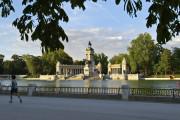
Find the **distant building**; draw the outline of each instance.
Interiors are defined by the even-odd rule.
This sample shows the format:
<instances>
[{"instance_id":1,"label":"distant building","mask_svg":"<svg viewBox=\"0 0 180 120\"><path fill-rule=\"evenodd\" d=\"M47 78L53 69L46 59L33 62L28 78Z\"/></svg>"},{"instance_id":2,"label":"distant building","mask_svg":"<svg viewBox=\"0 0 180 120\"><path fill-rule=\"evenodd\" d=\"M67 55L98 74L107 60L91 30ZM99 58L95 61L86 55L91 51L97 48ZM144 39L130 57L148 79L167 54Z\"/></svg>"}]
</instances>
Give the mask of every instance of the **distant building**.
<instances>
[{"instance_id":1,"label":"distant building","mask_svg":"<svg viewBox=\"0 0 180 120\"><path fill-rule=\"evenodd\" d=\"M85 65L68 65L62 64L59 62L57 62L56 67L56 75L57 75L59 79L65 79L76 80L89 79L93 78L94 79L102 79L103 75L101 74L102 72L102 67L101 63L99 63L96 65L95 66L94 55L94 50L92 47L91 43L89 42L87 49L86 47L85 56ZM110 79L115 80L135 80L139 79L138 74L129 74L130 71L125 58L124 57L121 64L113 64L109 63L108 66L108 75Z\"/></svg>"},{"instance_id":2,"label":"distant building","mask_svg":"<svg viewBox=\"0 0 180 120\"><path fill-rule=\"evenodd\" d=\"M85 65L66 65L62 64L59 62L57 62L56 67L56 75L61 75L62 79L64 76L64 78L73 79L73 78L75 79L79 78L80 79L90 78L94 77L98 78L98 77L100 78L101 71L102 67L101 69L101 64L99 63L96 67L94 59L94 49L93 49L91 44L89 41L88 48L86 48L85 54L86 56L85 61Z\"/></svg>"}]
</instances>

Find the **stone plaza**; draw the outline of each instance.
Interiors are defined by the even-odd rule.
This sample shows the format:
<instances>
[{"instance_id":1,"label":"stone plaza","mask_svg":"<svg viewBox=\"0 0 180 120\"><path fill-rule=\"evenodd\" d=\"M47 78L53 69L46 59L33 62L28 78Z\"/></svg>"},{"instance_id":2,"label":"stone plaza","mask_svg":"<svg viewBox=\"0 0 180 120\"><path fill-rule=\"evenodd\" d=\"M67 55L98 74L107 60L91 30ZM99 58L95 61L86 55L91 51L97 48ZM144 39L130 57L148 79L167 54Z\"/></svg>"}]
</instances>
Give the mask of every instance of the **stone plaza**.
<instances>
[{"instance_id":1,"label":"stone plaza","mask_svg":"<svg viewBox=\"0 0 180 120\"><path fill-rule=\"evenodd\" d=\"M21 97L23 98L23 102L21 105L18 100L15 96L12 104L9 103L9 96L0 96L0 119L3 120L51 120L49 119L56 120L179 120L180 118L180 104L153 103L149 102L135 102L116 100L106 100L86 99L65 98L43 97Z\"/></svg>"}]
</instances>

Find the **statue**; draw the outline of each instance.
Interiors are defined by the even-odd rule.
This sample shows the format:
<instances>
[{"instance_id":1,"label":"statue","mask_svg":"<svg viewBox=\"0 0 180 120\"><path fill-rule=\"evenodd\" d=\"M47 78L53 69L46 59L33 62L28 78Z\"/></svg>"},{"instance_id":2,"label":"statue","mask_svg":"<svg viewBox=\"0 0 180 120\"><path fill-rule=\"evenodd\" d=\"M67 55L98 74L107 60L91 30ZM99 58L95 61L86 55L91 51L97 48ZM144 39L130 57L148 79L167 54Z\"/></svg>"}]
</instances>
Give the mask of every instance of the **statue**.
<instances>
[{"instance_id":1,"label":"statue","mask_svg":"<svg viewBox=\"0 0 180 120\"><path fill-rule=\"evenodd\" d=\"M90 49L92 45L90 41L89 41L88 46Z\"/></svg>"}]
</instances>

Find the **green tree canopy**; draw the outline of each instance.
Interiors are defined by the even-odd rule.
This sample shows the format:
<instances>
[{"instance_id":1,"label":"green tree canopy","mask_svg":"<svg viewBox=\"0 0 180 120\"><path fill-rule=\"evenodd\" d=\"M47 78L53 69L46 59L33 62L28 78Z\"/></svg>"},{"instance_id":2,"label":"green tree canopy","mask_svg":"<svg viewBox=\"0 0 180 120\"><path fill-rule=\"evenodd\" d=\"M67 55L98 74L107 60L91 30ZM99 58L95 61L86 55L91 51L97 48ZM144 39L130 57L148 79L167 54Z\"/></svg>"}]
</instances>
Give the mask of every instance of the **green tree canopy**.
<instances>
[{"instance_id":1,"label":"green tree canopy","mask_svg":"<svg viewBox=\"0 0 180 120\"><path fill-rule=\"evenodd\" d=\"M97 65L100 61L102 68L102 74L107 74L107 73L108 67L107 69L108 65L108 57L103 53L97 54L99 53L95 53L94 56L95 64Z\"/></svg>"},{"instance_id":2,"label":"green tree canopy","mask_svg":"<svg viewBox=\"0 0 180 120\"><path fill-rule=\"evenodd\" d=\"M161 52L160 60L157 67L157 72L162 73L164 73L166 76L167 72L170 72L171 70L171 51L167 49L164 49L162 53Z\"/></svg>"},{"instance_id":3,"label":"green tree canopy","mask_svg":"<svg viewBox=\"0 0 180 120\"><path fill-rule=\"evenodd\" d=\"M3 72L3 65L4 55L0 54L0 74L4 73Z\"/></svg>"},{"instance_id":4,"label":"green tree canopy","mask_svg":"<svg viewBox=\"0 0 180 120\"><path fill-rule=\"evenodd\" d=\"M13 61L7 60L3 62L3 74L16 74L14 73L15 71L13 69Z\"/></svg>"},{"instance_id":5,"label":"green tree canopy","mask_svg":"<svg viewBox=\"0 0 180 120\"><path fill-rule=\"evenodd\" d=\"M69 18L64 8L63 9L63 4L70 3L72 9L77 7L81 9L85 10L86 6L85 7L85 2L90 1L97 2L97 0L22 0L23 11L22 12L22 16L14 20L13 24L19 31L22 40L28 41L30 36L33 41L40 40L42 48L42 52L50 50L53 51L60 48L63 49L64 47L61 41L68 41L68 38L64 30L60 24L61 21L68 22ZM125 11L132 17L137 17L137 12L142 10L143 4L150 3L150 6L148 10L149 14L146 19L147 21L146 25L148 28L154 26L152 25L157 25L156 32L157 30L157 40L160 44L165 43L175 36L179 34L180 30L180 21L179 17L180 13L180 0L146 0L142 3L142 0L115 0L116 5L120 5L122 2ZM7 17L11 12L15 12L12 2L16 0L1 0L0 3L1 17ZM101 1L107 1L103 0Z\"/></svg>"},{"instance_id":6,"label":"green tree canopy","mask_svg":"<svg viewBox=\"0 0 180 120\"><path fill-rule=\"evenodd\" d=\"M43 71L44 74L55 74L56 66L56 64L58 61L62 64L73 64L73 60L72 57L70 57L66 52L65 54L64 50L60 49L55 51L54 51L46 53L45 53L42 55Z\"/></svg>"},{"instance_id":7,"label":"green tree canopy","mask_svg":"<svg viewBox=\"0 0 180 120\"><path fill-rule=\"evenodd\" d=\"M175 73L180 73L180 48L175 47L173 50L172 57L172 68Z\"/></svg>"},{"instance_id":8,"label":"green tree canopy","mask_svg":"<svg viewBox=\"0 0 180 120\"><path fill-rule=\"evenodd\" d=\"M34 78L35 76L38 77L38 76L41 72L42 66L40 57L38 57L31 55L24 55L23 58L26 63L28 71L29 71L30 75L32 75Z\"/></svg>"},{"instance_id":9,"label":"green tree canopy","mask_svg":"<svg viewBox=\"0 0 180 120\"><path fill-rule=\"evenodd\" d=\"M73 61L73 64L76 65L85 65L85 60L77 60Z\"/></svg>"},{"instance_id":10,"label":"green tree canopy","mask_svg":"<svg viewBox=\"0 0 180 120\"><path fill-rule=\"evenodd\" d=\"M155 61L154 61L156 57L157 50L156 45L155 45L153 40L152 39L151 35L147 33L143 33L145 34L140 34L136 39L132 40L131 45L128 49L130 61L130 64L132 72L138 72L139 70L144 71L142 72L146 75L148 75L152 68L151 68Z\"/></svg>"},{"instance_id":11,"label":"green tree canopy","mask_svg":"<svg viewBox=\"0 0 180 120\"><path fill-rule=\"evenodd\" d=\"M125 58L126 58L127 63L129 63L129 58L128 54L126 54L120 53L120 54L113 56L110 60L111 64L121 64L124 57Z\"/></svg>"},{"instance_id":12,"label":"green tree canopy","mask_svg":"<svg viewBox=\"0 0 180 120\"><path fill-rule=\"evenodd\" d=\"M13 68L13 74L25 74L29 71L27 71L27 67L25 62L23 58L21 58L23 57L15 54L13 55L11 56L13 57L11 57L13 61L12 62L13 66L12 70Z\"/></svg>"}]
</instances>

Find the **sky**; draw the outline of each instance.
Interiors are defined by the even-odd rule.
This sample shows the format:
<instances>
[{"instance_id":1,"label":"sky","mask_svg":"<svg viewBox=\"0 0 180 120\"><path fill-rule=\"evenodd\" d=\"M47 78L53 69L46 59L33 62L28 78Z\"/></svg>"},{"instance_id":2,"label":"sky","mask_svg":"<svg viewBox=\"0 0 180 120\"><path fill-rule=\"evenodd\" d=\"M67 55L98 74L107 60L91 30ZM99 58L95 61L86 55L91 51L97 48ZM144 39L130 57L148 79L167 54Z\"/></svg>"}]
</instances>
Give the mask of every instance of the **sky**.
<instances>
[{"instance_id":1,"label":"sky","mask_svg":"<svg viewBox=\"0 0 180 120\"><path fill-rule=\"evenodd\" d=\"M91 41L93 47L96 53L102 53L102 52L110 58L120 53L127 53L127 49L130 44L130 42L140 34L146 32L150 33L155 41L156 37L156 26L146 29L146 18L148 15L148 4L143 4L143 10L137 13L138 17L134 18L130 17L127 13L123 11L123 6L115 6L114 0L110 0L106 2L101 1L94 3L88 1L85 5L87 9L84 11L77 8L72 10L69 4L64 4L63 6L68 15L70 19L68 23L60 23L69 37L69 42L63 42L65 48L65 52L72 56L74 60L80 60L84 59L85 55L85 49L88 45L88 41ZM0 54L5 55L5 59L10 59L13 54L21 55L25 54L29 54L37 56L41 55L41 47L39 41L28 41L28 42L20 40L20 35L15 27L12 26L12 21L21 15L21 9L22 11L21 2L14 0L14 4L16 12L11 14L8 18L0 18ZM178 37L172 39L172 41L168 42L164 47L171 49L174 47L180 47L180 36L176 36Z\"/></svg>"}]
</instances>

